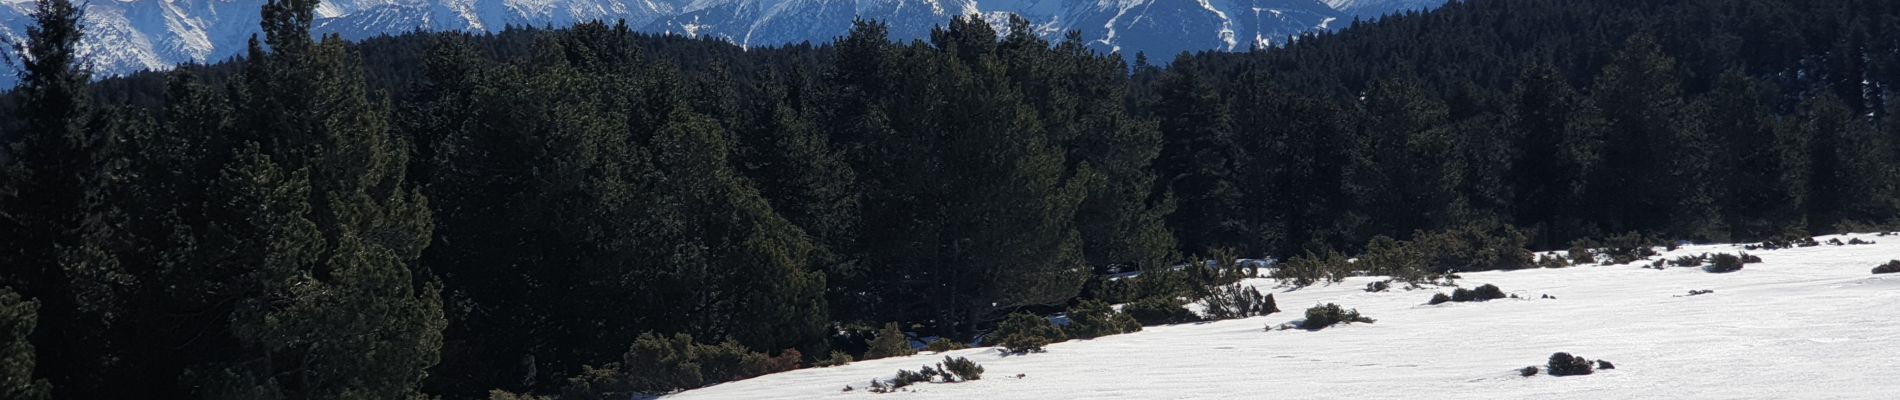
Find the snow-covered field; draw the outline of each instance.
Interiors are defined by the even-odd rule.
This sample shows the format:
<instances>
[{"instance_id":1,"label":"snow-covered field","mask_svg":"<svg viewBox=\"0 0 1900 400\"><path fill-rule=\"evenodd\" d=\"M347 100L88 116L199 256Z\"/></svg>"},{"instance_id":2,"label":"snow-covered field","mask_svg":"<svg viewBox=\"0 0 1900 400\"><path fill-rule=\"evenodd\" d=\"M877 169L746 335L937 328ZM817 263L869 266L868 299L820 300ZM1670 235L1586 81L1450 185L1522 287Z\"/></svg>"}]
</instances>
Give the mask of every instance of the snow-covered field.
<instances>
[{"instance_id":1,"label":"snow-covered field","mask_svg":"<svg viewBox=\"0 0 1900 400\"><path fill-rule=\"evenodd\" d=\"M1257 318L1149 328L1141 332L1051 345L1047 353L1002 357L993 347L948 352L978 362L988 370L978 382L913 385L910 392L879 394L863 391L872 378L889 379L897 369L916 369L944 358L936 354L858 362L842 367L806 369L713 386L669 396L678 399L812 398L1065 399L1338 398L1366 399L1427 398L1595 399L1889 399L1900 398L1900 274L1871 275L1870 268L1900 256L1900 236L1846 235L1818 239L1858 237L1879 242L1873 245L1831 246L1748 252L1764 259L1735 273L1715 274L1696 268L1643 269L1638 264L1462 274L1464 288L1490 283L1525 298L1425 306L1434 289L1366 293L1363 286L1378 278L1351 278L1340 284L1288 291L1263 278L1246 282L1274 294L1284 312ZM1263 327L1299 319L1304 308L1329 301L1360 310L1378 323L1346 325L1319 331L1262 331ZM1542 364L1556 351L1615 362L1617 368L1586 377L1517 376L1514 369ZM1742 251L1739 245L1687 246L1662 256ZM1684 296L1695 289L1712 289L1713 295Z\"/></svg>"}]
</instances>

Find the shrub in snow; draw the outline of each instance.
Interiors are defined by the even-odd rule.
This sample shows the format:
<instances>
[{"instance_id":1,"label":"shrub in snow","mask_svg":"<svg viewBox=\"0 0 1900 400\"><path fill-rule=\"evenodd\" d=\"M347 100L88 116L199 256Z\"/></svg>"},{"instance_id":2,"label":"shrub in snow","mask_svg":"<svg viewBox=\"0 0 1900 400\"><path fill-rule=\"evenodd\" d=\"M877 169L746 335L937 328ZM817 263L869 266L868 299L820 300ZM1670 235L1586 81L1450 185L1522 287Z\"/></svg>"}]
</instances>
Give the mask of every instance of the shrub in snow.
<instances>
[{"instance_id":1,"label":"shrub in snow","mask_svg":"<svg viewBox=\"0 0 1900 400\"><path fill-rule=\"evenodd\" d=\"M939 369L944 372L955 377L958 381L966 381L979 380L984 371L983 367L963 357L951 358L946 356Z\"/></svg>"},{"instance_id":2,"label":"shrub in snow","mask_svg":"<svg viewBox=\"0 0 1900 400\"><path fill-rule=\"evenodd\" d=\"M1536 376L1539 372L1539 368L1535 366L1528 366L1519 370L1520 375L1525 377Z\"/></svg>"},{"instance_id":3,"label":"shrub in snow","mask_svg":"<svg viewBox=\"0 0 1900 400\"><path fill-rule=\"evenodd\" d=\"M1063 331L1045 318L1030 313L1015 313L1008 316L988 337L995 339L991 342L1002 347L1004 352L1011 354L1025 354L1035 352L1043 352L1046 345L1068 339Z\"/></svg>"},{"instance_id":4,"label":"shrub in snow","mask_svg":"<svg viewBox=\"0 0 1900 400\"><path fill-rule=\"evenodd\" d=\"M1373 275L1389 276L1391 281L1405 282L1412 287L1418 287L1433 280L1435 273L1430 270L1428 263L1429 259L1412 242L1400 241L1384 236L1378 236L1369 241L1364 252L1353 265L1357 269L1362 269ZM1380 284L1388 287L1391 282Z\"/></svg>"},{"instance_id":5,"label":"shrub in snow","mask_svg":"<svg viewBox=\"0 0 1900 400\"><path fill-rule=\"evenodd\" d=\"M1700 256L1686 256L1680 257L1675 260L1670 262L1672 265L1680 267L1695 267L1700 266L1704 263L1706 255Z\"/></svg>"},{"instance_id":6,"label":"shrub in snow","mask_svg":"<svg viewBox=\"0 0 1900 400\"><path fill-rule=\"evenodd\" d=\"M1162 325L1195 322L1200 320L1199 316L1185 308L1183 302L1173 297L1158 296L1141 299L1126 305L1122 308L1123 312L1133 318L1142 325L1147 326Z\"/></svg>"},{"instance_id":7,"label":"shrub in snow","mask_svg":"<svg viewBox=\"0 0 1900 400\"><path fill-rule=\"evenodd\" d=\"M1714 293L1714 290L1690 290L1688 296L1694 296Z\"/></svg>"},{"instance_id":8,"label":"shrub in snow","mask_svg":"<svg viewBox=\"0 0 1900 400\"><path fill-rule=\"evenodd\" d=\"M813 363L813 367L828 367L848 365L854 360L849 354L838 351L832 351L828 357L817 361Z\"/></svg>"},{"instance_id":9,"label":"shrub in snow","mask_svg":"<svg viewBox=\"0 0 1900 400\"><path fill-rule=\"evenodd\" d=\"M1843 246L1847 244L1837 238L1834 238L1827 241L1826 244L1834 246Z\"/></svg>"},{"instance_id":10,"label":"shrub in snow","mask_svg":"<svg viewBox=\"0 0 1900 400\"><path fill-rule=\"evenodd\" d=\"M1365 289L1366 292L1383 292L1389 290L1390 286L1390 280L1383 280L1369 283Z\"/></svg>"},{"instance_id":11,"label":"shrub in snow","mask_svg":"<svg viewBox=\"0 0 1900 400\"><path fill-rule=\"evenodd\" d=\"M1419 253L1425 256L1432 272L1443 273L1466 271L1514 270L1535 266L1534 254L1525 248L1528 238L1514 227L1507 225L1492 227L1471 225L1430 234L1415 234L1415 239L1411 243Z\"/></svg>"},{"instance_id":12,"label":"shrub in snow","mask_svg":"<svg viewBox=\"0 0 1900 400\"><path fill-rule=\"evenodd\" d=\"M1451 297L1443 293L1435 293L1431 299L1428 302L1429 305L1436 305L1445 303L1453 301Z\"/></svg>"},{"instance_id":13,"label":"shrub in snow","mask_svg":"<svg viewBox=\"0 0 1900 400\"><path fill-rule=\"evenodd\" d=\"M1270 295L1264 296L1253 287L1236 283L1216 289L1207 297L1202 300L1206 319L1215 320L1238 319L1271 314L1279 311L1274 301Z\"/></svg>"},{"instance_id":14,"label":"shrub in snow","mask_svg":"<svg viewBox=\"0 0 1900 400\"><path fill-rule=\"evenodd\" d=\"M875 338L868 342L868 349L865 354L864 360L870 360L891 357L912 355L917 352L909 344L909 340L905 334L894 321L885 325L878 333Z\"/></svg>"},{"instance_id":15,"label":"shrub in snow","mask_svg":"<svg viewBox=\"0 0 1900 400\"><path fill-rule=\"evenodd\" d=\"M1864 241L1859 238L1853 238L1847 243L1850 245L1864 245L1875 244L1875 242L1869 241Z\"/></svg>"},{"instance_id":16,"label":"shrub in snow","mask_svg":"<svg viewBox=\"0 0 1900 400\"><path fill-rule=\"evenodd\" d=\"M1744 252L1739 255L1743 263L1743 264L1747 264L1760 263L1763 261L1760 257L1748 254Z\"/></svg>"},{"instance_id":17,"label":"shrub in snow","mask_svg":"<svg viewBox=\"0 0 1900 400\"><path fill-rule=\"evenodd\" d=\"M1900 273L1900 260L1894 260L1883 265L1875 267L1872 271L1873 274L1881 274Z\"/></svg>"},{"instance_id":18,"label":"shrub in snow","mask_svg":"<svg viewBox=\"0 0 1900 400\"><path fill-rule=\"evenodd\" d=\"M1653 248L1657 241L1635 232L1631 232L1622 235L1612 236L1605 240L1603 252L1608 259L1607 264L1627 264L1653 256L1657 255Z\"/></svg>"},{"instance_id":19,"label":"shrub in snow","mask_svg":"<svg viewBox=\"0 0 1900 400\"><path fill-rule=\"evenodd\" d=\"M1319 255L1309 252L1302 256L1298 256L1278 264L1270 276L1283 284L1296 287L1309 286L1323 281L1331 283L1336 283L1351 275L1352 265L1345 256L1337 252L1330 251L1323 255Z\"/></svg>"},{"instance_id":20,"label":"shrub in snow","mask_svg":"<svg viewBox=\"0 0 1900 400\"><path fill-rule=\"evenodd\" d=\"M938 353L968 348L966 344L939 337L926 345L924 350Z\"/></svg>"},{"instance_id":21,"label":"shrub in snow","mask_svg":"<svg viewBox=\"0 0 1900 400\"><path fill-rule=\"evenodd\" d=\"M1704 267L1705 271L1713 273L1725 273L1737 271L1743 268L1744 263L1741 257L1731 254L1724 253L1713 256L1712 261L1708 266Z\"/></svg>"},{"instance_id":22,"label":"shrub in snow","mask_svg":"<svg viewBox=\"0 0 1900 400\"><path fill-rule=\"evenodd\" d=\"M1608 361L1604 360L1596 360L1598 370L1604 370L1615 369L1614 364Z\"/></svg>"},{"instance_id":23,"label":"shrub in snow","mask_svg":"<svg viewBox=\"0 0 1900 400\"><path fill-rule=\"evenodd\" d=\"M1140 331L1142 327L1141 323L1131 316L1122 312L1117 311L1106 303L1093 300L1084 300L1072 307L1067 311L1071 322L1064 328L1071 337L1086 339L1110 335Z\"/></svg>"},{"instance_id":24,"label":"shrub in snow","mask_svg":"<svg viewBox=\"0 0 1900 400\"><path fill-rule=\"evenodd\" d=\"M1546 368L1549 375L1558 376L1588 375L1594 372L1590 361L1580 357L1576 357L1564 352L1559 352L1553 354L1549 359Z\"/></svg>"},{"instance_id":25,"label":"shrub in snow","mask_svg":"<svg viewBox=\"0 0 1900 400\"><path fill-rule=\"evenodd\" d=\"M1571 246L1567 252L1571 262L1578 265L1598 262L1597 261L1592 249L1602 246L1593 240L1585 239L1580 239L1572 242Z\"/></svg>"},{"instance_id":26,"label":"shrub in snow","mask_svg":"<svg viewBox=\"0 0 1900 400\"><path fill-rule=\"evenodd\" d=\"M1373 323L1377 321L1359 314L1355 309L1344 309L1337 304L1329 303L1324 305L1319 305L1308 309L1305 314L1305 319L1298 327L1308 330L1318 330L1342 323Z\"/></svg>"},{"instance_id":27,"label":"shrub in snow","mask_svg":"<svg viewBox=\"0 0 1900 400\"><path fill-rule=\"evenodd\" d=\"M696 344L690 336L683 334L668 336L646 333L639 337L624 356L620 366L626 374L626 381L629 387L640 392L657 393L694 388L716 383L748 378L795 368L798 354L781 355L777 362L763 354L750 351L735 342L729 341L716 345Z\"/></svg>"},{"instance_id":28,"label":"shrub in snow","mask_svg":"<svg viewBox=\"0 0 1900 400\"><path fill-rule=\"evenodd\" d=\"M1480 286L1472 291L1473 301L1484 301L1505 298L1506 296L1499 287L1491 284L1486 284Z\"/></svg>"},{"instance_id":29,"label":"shrub in snow","mask_svg":"<svg viewBox=\"0 0 1900 400\"><path fill-rule=\"evenodd\" d=\"M1565 258L1552 255L1543 255L1538 257L1537 265L1541 268L1562 268L1570 266L1570 264Z\"/></svg>"}]
</instances>

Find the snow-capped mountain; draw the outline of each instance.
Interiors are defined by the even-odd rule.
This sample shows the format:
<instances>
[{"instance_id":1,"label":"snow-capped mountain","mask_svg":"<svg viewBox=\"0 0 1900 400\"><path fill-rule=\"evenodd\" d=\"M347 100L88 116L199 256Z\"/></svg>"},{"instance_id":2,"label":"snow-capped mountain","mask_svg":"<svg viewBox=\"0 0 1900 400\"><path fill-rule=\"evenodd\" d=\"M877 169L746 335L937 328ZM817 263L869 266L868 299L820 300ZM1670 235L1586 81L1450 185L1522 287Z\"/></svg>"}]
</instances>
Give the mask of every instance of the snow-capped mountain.
<instances>
[{"instance_id":1,"label":"snow-capped mountain","mask_svg":"<svg viewBox=\"0 0 1900 400\"><path fill-rule=\"evenodd\" d=\"M1012 13L1026 18L1040 35L1056 40L1069 30L1080 31L1089 44L1101 51L1144 52L1161 61L1181 51L1239 51L1278 44L1301 32L1340 28L1354 17L1373 17L1396 11L1433 7L1447 0L331 0L319 5L315 31L355 39L420 30L496 31L508 26L564 26L591 20L619 20L644 31L719 38L743 46L767 46L803 42L825 42L845 34L856 17L885 21L896 40L927 38L930 30L957 15L978 15L1001 29ZM265 0L97 0L84 4L84 50L101 76L164 68L183 63L219 61L241 53L248 38L258 31L258 11ZM33 0L0 0L0 37L21 41L34 9ZM0 88L13 85L13 66L0 67Z\"/></svg>"}]
</instances>

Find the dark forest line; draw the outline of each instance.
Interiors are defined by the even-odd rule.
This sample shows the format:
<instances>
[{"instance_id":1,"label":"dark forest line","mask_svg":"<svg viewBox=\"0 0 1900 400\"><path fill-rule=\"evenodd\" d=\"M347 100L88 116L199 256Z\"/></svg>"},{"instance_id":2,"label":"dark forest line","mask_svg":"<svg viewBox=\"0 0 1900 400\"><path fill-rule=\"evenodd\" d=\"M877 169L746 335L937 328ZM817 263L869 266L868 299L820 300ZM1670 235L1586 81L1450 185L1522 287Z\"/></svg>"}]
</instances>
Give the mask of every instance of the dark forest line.
<instances>
[{"instance_id":1,"label":"dark forest line","mask_svg":"<svg viewBox=\"0 0 1900 400\"><path fill-rule=\"evenodd\" d=\"M607 23L486 33L415 33L354 43L309 37L313 0L275 0L262 9L264 30L243 59L93 82L75 49L79 30L69 1L45 0L29 46L21 47L22 83L1 104L0 248L0 377L19 398L318 398L483 397L492 389L580 398L631 391L665 391L884 351L867 344L887 322L913 333L970 343L1013 312L1050 312L1099 300L1171 302L1207 289L1205 276L1137 288L1108 288L1101 275L1140 270L1167 276L1181 263L1231 254L1310 261L1391 249L1397 241L1513 251L1562 249L1588 240L1755 241L1891 227L1900 220L1900 105L1900 4L1886 1L1710 0L1473 0L1301 37L1283 49L1177 55L1168 63L1092 53L1075 34L1051 43L1020 22L1005 35L978 19L957 19L922 41L892 43L881 24L861 23L835 43L745 50L722 42L642 34ZM1438 257L1409 268L1431 273L1533 267L1531 261ZM689 376L652 376L694 356L708 361Z\"/></svg>"}]
</instances>

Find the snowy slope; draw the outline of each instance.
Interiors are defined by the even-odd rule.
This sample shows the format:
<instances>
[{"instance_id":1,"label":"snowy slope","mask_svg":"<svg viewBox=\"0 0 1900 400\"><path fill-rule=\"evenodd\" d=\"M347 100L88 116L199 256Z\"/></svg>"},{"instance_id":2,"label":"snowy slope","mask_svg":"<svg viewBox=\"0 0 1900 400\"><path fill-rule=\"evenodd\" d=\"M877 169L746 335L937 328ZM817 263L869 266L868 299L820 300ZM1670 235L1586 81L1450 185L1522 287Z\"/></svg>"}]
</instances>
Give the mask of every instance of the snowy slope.
<instances>
[{"instance_id":1,"label":"snowy slope","mask_svg":"<svg viewBox=\"0 0 1900 400\"><path fill-rule=\"evenodd\" d=\"M1142 332L1052 345L1047 353L1005 357L988 348L953 351L950 355L970 358L988 369L980 381L916 386L914 393L872 394L862 390L872 378L890 379L897 369L913 369L942 360L939 354L859 362L841 367L798 370L671 395L676 399L836 398L841 399L1035 399L1338 398L1365 399L1462 398L1559 399L1889 399L1900 392L1900 381L1892 378L1900 360L1900 275L1870 275L1872 266L1900 257L1900 237L1853 236L1880 242L1875 245L1806 248L1752 252L1766 261L1729 274L1710 274L1695 268L1646 269L1628 265L1463 274L1466 287L1489 283L1526 298L1427 306L1432 290L1367 293L1361 289L1375 278L1351 278L1341 284L1297 290L1277 289L1269 279L1248 282L1274 294L1284 313L1241 320L1148 328ZM1315 331L1262 331L1263 326L1294 321L1305 307L1324 301L1354 308L1379 321ZM1614 362L1618 369L1577 377L1517 377L1513 369L1544 363L1557 350ZM1690 246L1664 256L1741 251L1737 246ZM1692 289L1713 289L1715 294L1682 297ZM847 384L860 390L841 392Z\"/></svg>"},{"instance_id":2,"label":"snowy slope","mask_svg":"<svg viewBox=\"0 0 1900 400\"><path fill-rule=\"evenodd\" d=\"M1037 34L1058 41L1067 31L1076 30L1098 51L1144 52L1161 61L1183 51L1238 51L1284 43L1288 36L1315 30L1343 28L1352 17L1440 5L1442 0L1112 0L333 0L320 3L314 31L354 39L419 30L497 31L509 25L560 27L593 20L624 21L635 29L723 39L746 47L829 41L846 33L855 17L887 22L894 40L927 39L931 29L958 15L978 15L1002 29L1009 14L1021 15L1033 25ZM249 36L258 31L258 11L265 0L99 0L85 3L87 38L82 45L102 77L184 63L219 61L241 53ZM0 38L21 39L33 8L32 0L0 0ZM14 74L10 67L0 67L0 87L11 87Z\"/></svg>"}]
</instances>

